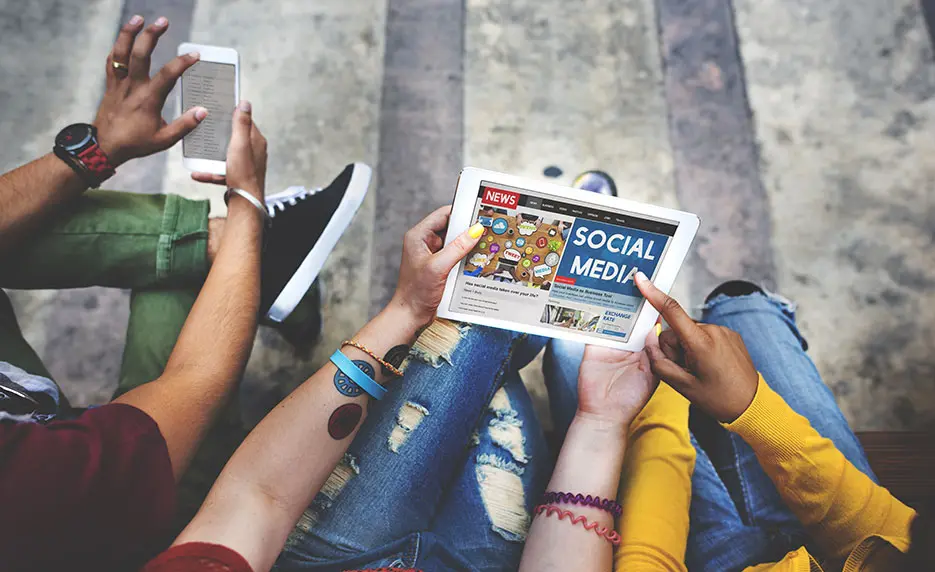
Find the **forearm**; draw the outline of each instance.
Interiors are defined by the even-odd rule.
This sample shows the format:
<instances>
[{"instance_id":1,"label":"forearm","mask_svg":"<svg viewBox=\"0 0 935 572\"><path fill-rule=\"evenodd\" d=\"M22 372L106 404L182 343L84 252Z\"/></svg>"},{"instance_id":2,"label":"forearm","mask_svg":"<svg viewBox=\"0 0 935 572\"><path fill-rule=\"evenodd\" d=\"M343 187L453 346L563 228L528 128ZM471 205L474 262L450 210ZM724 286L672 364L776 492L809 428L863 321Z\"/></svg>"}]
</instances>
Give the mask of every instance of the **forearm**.
<instances>
[{"instance_id":1,"label":"forearm","mask_svg":"<svg viewBox=\"0 0 935 572\"><path fill-rule=\"evenodd\" d=\"M785 502L829 557L844 558L865 538L871 535L887 536L908 541L911 523L915 513L850 463L831 441L821 436L804 417L799 415L761 379L753 403L739 418L727 427L741 436L751 447Z\"/></svg>"},{"instance_id":2,"label":"forearm","mask_svg":"<svg viewBox=\"0 0 935 572\"><path fill-rule=\"evenodd\" d=\"M73 199L88 187L74 170L53 154L50 153L0 176L0 256L9 251L17 241L23 238L45 217L54 211L56 207Z\"/></svg>"},{"instance_id":3,"label":"forearm","mask_svg":"<svg viewBox=\"0 0 935 572\"><path fill-rule=\"evenodd\" d=\"M584 417L579 414L573 421L568 431L548 487L549 491L577 493L611 499L616 496L626 444L626 429ZM613 551L612 543L579 525L572 525L570 519L559 520L558 515L548 516L542 514L534 517L526 543L520 569L532 571L565 570L611 570ZM570 510L577 516L586 517L588 522L598 524L597 530L613 531L614 519L610 513L590 506L574 505L557 505L562 510Z\"/></svg>"},{"instance_id":4,"label":"forearm","mask_svg":"<svg viewBox=\"0 0 935 572\"><path fill-rule=\"evenodd\" d=\"M175 543L202 541L223 544L236 550L247 559L255 570L266 570L271 566L295 523L320 489L346 451L364 420L370 398L365 393L350 398L337 390L335 383L336 367L329 362L280 403L251 433L235 453L217 480L200 512ZM393 346L412 343L420 324L404 310L392 303L356 334L355 339L381 357ZM346 345L342 350L351 360L362 360L371 364L377 373L376 380L385 384L387 380L380 372L380 365L367 354ZM342 428L328 425L332 416L341 406L348 415L349 423Z\"/></svg>"},{"instance_id":5,"label":"forearm","mask_svg":"<svg viewBox=\"0 0 935 572\"><path fill-rule=\"evenodd\" d=\"M150 415L158 424L166 440L176 479L181 476L216 414L239 381L250 353L257 326L260 280L259 274L262 237L262 221L253 207L241 199L231 203L222 241L211 269L199 295L184 325L164 372L157 380L134 389L119 397L116 401L133 405Z\"/></svg>"}]
</instances>

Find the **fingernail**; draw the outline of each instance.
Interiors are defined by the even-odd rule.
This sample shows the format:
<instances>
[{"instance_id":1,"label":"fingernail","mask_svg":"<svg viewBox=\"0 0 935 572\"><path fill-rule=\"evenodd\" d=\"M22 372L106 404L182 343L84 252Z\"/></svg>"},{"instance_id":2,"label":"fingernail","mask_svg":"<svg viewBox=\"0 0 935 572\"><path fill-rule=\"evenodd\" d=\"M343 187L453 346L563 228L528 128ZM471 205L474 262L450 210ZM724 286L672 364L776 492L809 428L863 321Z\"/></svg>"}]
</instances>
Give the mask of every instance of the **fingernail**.
<instances>
[{"instance_id":1,"label":"fingernail","mask_svg":"<svg viewBox=\"0 0 935 572\"><path fill-rule=\"evenodd\" d=\"M143 20L143 18L139 15L135 15L129 20L129 24L134 25L139 25Z\"/></svg>"},{"instance_id":2,"label":"fingernail","mask_svg":"<svg viewBox=\"0 0 935 572\"><path fill-rule=\"evenodd\" d=\"M660 336L663 330L662 325L658 323L657 323L654 328L656 336Z\"/></svg>"},{"instance_id":3,"label":"fingernail","mask_svg":"<svg viewBox=\"0 0 935 572\"><path fill-rule=\"evenodd\" d=\"M164 17L159 17L154 23L156 27L161 27L166 26L168 22L166 18Z\"/></svg>"},{"instance_id":4,"label":"fingernail","mask_svg":"<svg viewBox=\"0 0 935 572\"><path fill-rule=\"evenodd\" d=\"M252 107L250 102L246 100L242 100L239 105L239 108L242 112L249 113L252 111Z\"/></svg>"},{"instance_id":5,"label":"fingernail","mask_svg":"<svg viewBox=\"0 0 935 572\"><path fill-rule=\"evenodd\" d=\"M472 239L476 239L480 237L484 232L484 228L482 224L476 222L469 230L469 235Z\"/></svg>"},{"instance_id":6,"label":"fingernail","mask_svg":"<svg viewBox=\"0 0 935 572\"><path fill-rule=\"evenodd\" d=\"M197 59L201 58L200 57L200 53L196 51L194 51L187 54L190 58Z\"/></svg>"},{"instance_id":7,"label":"fingernail","mask_svg":"<svg viewBox=\"0 0 935 572\"><path fill-rule=\"evenodd\" d=\"M201 121L208 115L208 110L202 107L197 107L194 114L196 120Z\"/></svg>"},{"instance_id":8,"label":"fingernail","mask_svg":"<svg viewBox=\"0 0 935 572\"><path fill-rule=\"evenodd\" d=\"M646 275L641 271L638 271L635 276L636 280L639 281L647 281L648 279Z\"/></svg>"}]
</instances>

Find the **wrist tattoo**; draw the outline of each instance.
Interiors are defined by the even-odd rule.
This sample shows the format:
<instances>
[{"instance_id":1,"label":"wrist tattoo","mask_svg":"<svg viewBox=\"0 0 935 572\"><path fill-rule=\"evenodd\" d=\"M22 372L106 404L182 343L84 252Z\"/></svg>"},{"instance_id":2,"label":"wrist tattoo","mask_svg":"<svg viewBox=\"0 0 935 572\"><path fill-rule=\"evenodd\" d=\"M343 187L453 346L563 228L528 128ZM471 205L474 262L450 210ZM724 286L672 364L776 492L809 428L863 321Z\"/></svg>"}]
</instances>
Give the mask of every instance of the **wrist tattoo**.
<instances>
[{"instance_id":1,"label":"wrist tattoo","mask_svg":"<svg viewBox=\"0 0 935 572\"><path fill-rule=\"evenodd\" d=\"M356 397L362 394L363 390L348 376L338 369L334 377L334 384L337 390L343 395L350 397ZM360 360L353 360L353 362L358 368L373 380L375 373L374 367L366 361Z\"/></svg>"},{"instance_id":2,"label":"wrist tattoo","mask_svg":"<svg viewBox=\"0 0 935 572\"><path fill-rule=\"evenodd\" d=\"M409 355L410 347L404 344L400 344L389 349L383 359L396 368L400 369L403 363ZM388 376L393 373L385 367L381 365L381 368L384 375Z\"/></svg>"},{"instance_id":3,"label":"wrist tattoo","mask_svg":"<svg viewBox=\"0 0 935 572\"><path fill-rule=\"evenodd\" d=\"M356 428L362 416L363 411L361 405L354 403L350 403L338 407L331 415L328 422L328 432L331 437L336 440L342 440L351 434Z\"/></svg>"}]
</instances>

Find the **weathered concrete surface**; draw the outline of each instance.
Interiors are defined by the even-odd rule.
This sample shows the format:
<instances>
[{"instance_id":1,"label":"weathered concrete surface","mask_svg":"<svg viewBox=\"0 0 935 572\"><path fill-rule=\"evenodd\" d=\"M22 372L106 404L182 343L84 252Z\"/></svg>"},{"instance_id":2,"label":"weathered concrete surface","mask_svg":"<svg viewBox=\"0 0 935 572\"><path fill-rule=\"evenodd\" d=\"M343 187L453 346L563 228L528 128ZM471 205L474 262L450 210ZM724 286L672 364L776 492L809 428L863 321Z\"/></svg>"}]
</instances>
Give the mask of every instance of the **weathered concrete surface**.
<instances>
[{"instance_id":1,"label":"weathered concrete surface","mask_svg":"<svg viewBox=\"0 0 935 572\"><path fill-rule=\"evenodd\" d=\"M916 0L872 1L736 0L737 19L748 87L762 158L762 173L772 208L773 238L780 291L800 303L799 322L812 347L810 353L856 429L901 429L931 427L935 422L935 265L932 254L935 243L935 143L929 129L935 116L935 74L931 45Z\"/></svg>"},{"instance_id":2,"label":"weathered concrete surface","mask_svg":"<svg viewBox=\"0 0 935 572\"><path fill-rule=\"evenodd\" d=\"M776 273L770 241L771 234L769 205L760 178L753 130L737 45L731 3L727 0L658 0L660 37L665 73L665 89L679 203L682 208L699 215L702 221L687 267L691 277L691 300L697 305L717 284L741 277L773 289Z\"/></svg>"},{"instance_id":3,"label":"weathered concrete surface","mask_svg":"<svg viewBox=\"0 0 935 572\"><path fill-rule=\"evenodd\" d=\"M463 71L464 45L464 7L462 0L388 0L385 58L380 116L379 169L378 174L380 191L376 196L371 292L371 315L385 306L395 290L401 256L403 234L435 208L450 203L462 165L464 80Z\"/></svg>"}]
</instances>

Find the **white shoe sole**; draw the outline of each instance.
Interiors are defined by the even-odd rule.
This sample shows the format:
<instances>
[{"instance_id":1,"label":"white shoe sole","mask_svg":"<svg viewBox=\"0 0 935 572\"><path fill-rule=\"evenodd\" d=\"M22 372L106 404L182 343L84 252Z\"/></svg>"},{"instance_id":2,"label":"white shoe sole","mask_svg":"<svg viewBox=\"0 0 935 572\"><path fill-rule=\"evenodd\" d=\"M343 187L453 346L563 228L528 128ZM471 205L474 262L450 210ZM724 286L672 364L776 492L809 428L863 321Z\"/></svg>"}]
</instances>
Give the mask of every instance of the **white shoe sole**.
<instances>
[{"instance_id":1,"label":"white shoe sole","mask_svg":"<svg viewBox=\"0 0 935 572\"><path fill-rule=\"evenodd\" d=\"M372 170L367 164L355 163L352 176L342 200L313 248L309 253L274 301L266 315L269 320L280 323L289 316L305 295L340 238L352 220L367 194L372 177Z\"/></svg>"}]
</instances>

